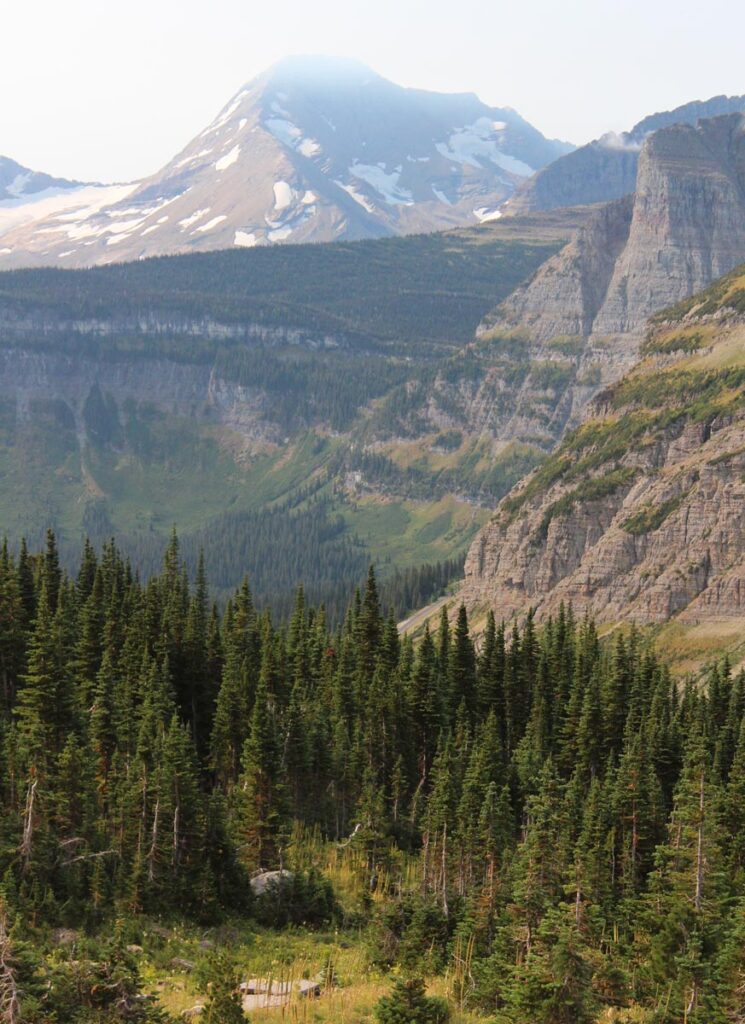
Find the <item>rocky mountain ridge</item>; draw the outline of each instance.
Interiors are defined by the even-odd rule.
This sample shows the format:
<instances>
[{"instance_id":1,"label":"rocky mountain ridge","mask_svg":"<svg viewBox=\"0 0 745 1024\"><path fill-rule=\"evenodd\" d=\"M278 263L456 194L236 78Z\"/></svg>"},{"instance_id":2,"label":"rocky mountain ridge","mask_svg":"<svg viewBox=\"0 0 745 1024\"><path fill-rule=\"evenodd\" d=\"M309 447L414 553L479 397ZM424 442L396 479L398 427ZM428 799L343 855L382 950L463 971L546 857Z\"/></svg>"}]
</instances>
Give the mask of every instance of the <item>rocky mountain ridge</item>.
<instances>
[{"instance_id":1,"label":"rocky mountain ridge","mask_svg":"<svg viewBox=\"0 0 745 1024\"><path fill-rule=\"evenodd\" d=\"M91 214L102 206L120 201L133 189L132 185L115 185L111 186L70 180L31 170L8 157L0 156L0 260L12 254L14 247L2 243L3 236L19 231L32 222L41 222L47 218L64 216L65 212L71 209L86 209Z\"/></svg>"},{"instance_id":2,"label":"rocky mountain ridge","mask_svg":"<svg viewBox=\"0 0 745 1024\"><path fill-rule=\"evenodd\" d=\"M42 172L36 172L7 157L0 155L0 203L32 197L52 189L61 191L80 188L82 183L52 176Z\"/></svg>"},{"instance_id":3,"label":"rocky mountain ridge","mask_svg":"<svg viewBox=\"0 0 745 1024\"><path fill-rule=\"evenodd\" d=\"M641 150L636 194L597 208L572 240L484 320L477 331L477 347L487 360L491 357L497 375L491 388L501 390L498 436L536 442L549 449L570 428L579 423L588 402L600 389L614 382L636 362L647 318L657 310L686 298L745 260L745 115L734 114L699 122L698 126L674 125L650 135ZM549 388L535 387L548 380Z\"/></svg>"},{"instance_id":4,"label":"rocky mountain ridge","mask_svg":"<svg viewBox=\"0 0 745 1024\"><path fill-rule=\"evenodd\" d=\"M588 612L602 622L662 623L673 617L688 624L745 615L745 279L744 266L693 300L655 318L639 366L595 399L585 420L540 467L501 502L491 523L481 532L468 554L462 597L470 607L493 607L499 616L519 616L532 607L543 617L556 611L561 602L571 603L577 614Z\"/></svg>"},{"instance_id":5,"label":"rocky mountain ridge","mask_svg":"<svg viewBox=\"0 0 745 1024\"><path fill-rule=\"evenodd\" d=\"M674 109L645 117L628 132L619 133L611 132L559 158L521 185L514 196L505 203L502 211L507 215L524 214L533 211L613 201L635 191L639 157L643 143L653 132L679 124L694 126L701 120L745 111L745 96L718 96L705 101L694 101Z\"/></svg>"}]
</instances>

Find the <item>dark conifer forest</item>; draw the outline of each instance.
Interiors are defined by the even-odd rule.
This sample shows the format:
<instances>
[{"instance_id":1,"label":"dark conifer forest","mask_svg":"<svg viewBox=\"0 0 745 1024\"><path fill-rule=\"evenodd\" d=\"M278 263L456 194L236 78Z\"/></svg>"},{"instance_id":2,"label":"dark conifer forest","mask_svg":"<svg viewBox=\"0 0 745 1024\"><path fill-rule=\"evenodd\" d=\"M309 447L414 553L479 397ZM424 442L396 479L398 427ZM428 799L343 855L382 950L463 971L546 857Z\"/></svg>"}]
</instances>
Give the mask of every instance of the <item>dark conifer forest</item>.
<instances>
[{"instance_id":1,"label":"dark conifer forest","mask_svg":"<svg viewBox=\"0 0 745 1024\"><path fill-rule=\"evenodd\" d=\"M280 622L255 604L247 581L222 608L213 607L201 569L189 580L175 534L159 572L144 583L111 542L98 553L87 544L75 576L62 572L53 534L41 553L0 551L1 812L0 823L0 1008L7 1021L166 1020L167 1012L143 995L130 933L146 918L207 928L241 917L262 928L339 928L364 942L374 969L407 978L378 1007L380 1021L441 1021L448 1006L424 996L420 979L446 974L459 1010L514 1024L588 1024L597 1020L726 1024L745 1016L745 675L721 663L699 684L676 682L632 628L601 640L591 620L576 621L568 607L546 623L506 627L490 615L475 644L464 608L415 640L400 634L379 593L373 570L336 626L299 591L292 612ZM326 845L355 866L356 902L345 899L303 853ZM215 957L206 1020L241 1020L226 967ZM54 946L51 936L67 928L95 938L95 956ZM256 895L250 883L258 871L289 869L288 883Z\"/></svg>"}]
</instances>

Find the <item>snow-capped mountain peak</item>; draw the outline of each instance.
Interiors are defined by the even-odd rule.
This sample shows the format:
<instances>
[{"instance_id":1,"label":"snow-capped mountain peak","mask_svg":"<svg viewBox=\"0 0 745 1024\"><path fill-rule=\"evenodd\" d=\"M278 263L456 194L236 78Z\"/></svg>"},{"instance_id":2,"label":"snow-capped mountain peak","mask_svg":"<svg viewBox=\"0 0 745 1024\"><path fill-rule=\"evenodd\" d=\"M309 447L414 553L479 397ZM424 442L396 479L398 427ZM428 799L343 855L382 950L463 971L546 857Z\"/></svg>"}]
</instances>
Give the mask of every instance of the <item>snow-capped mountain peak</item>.
<instances>
[{"instance_id":1,"label":"snow-capped mountain peak","mask_svg":"<svg viewBox=\"0 0 745 1024\"><path fill-rule=\"evenodd\" d=\"M472 94L441 94L399 87L355 60L306 56L283 59L239 90L200 133L158 173L140 183L118 202L78 216L53 216L5 237L6 263L61 261L62 265L92 264L165 253L288 242L325 241L410 233L478 223L491 218L520 181L571 147L547 140L509 108L490 108Z\"/></svg>"}]
</instances>

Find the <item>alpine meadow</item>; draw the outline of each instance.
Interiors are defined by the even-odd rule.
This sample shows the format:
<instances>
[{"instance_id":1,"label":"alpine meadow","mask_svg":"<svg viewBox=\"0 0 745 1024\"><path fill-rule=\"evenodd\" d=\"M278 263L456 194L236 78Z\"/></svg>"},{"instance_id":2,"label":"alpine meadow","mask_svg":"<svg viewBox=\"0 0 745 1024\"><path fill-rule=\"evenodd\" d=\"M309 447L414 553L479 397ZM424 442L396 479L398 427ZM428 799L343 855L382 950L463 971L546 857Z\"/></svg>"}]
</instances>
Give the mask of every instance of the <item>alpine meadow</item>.
<instances>
[{"instance_id":1,"label":"alpine meadow","mask_svg":"<svg viewBox=\"0 0 745 1024\"><path fill-rule=\"evenodd\" d=\"M667 90L641 75L633 90L616 69L589 85L594 50L622 28L605 8L568 13L555 41L565 60L558 80L541 37L516 75L506 41L518 39L518 19L505 15L499 105L467 91L435 91L396 84L352 57L288 56L262 70L264 7L238 18L231 0L199 13L166 0L142 28L142 81L131 80L127 101L143 120L129 148L157 166L152 124L171 139L173 82L180 81L179 117L225 77L232 46L218 60L206 44L215 25L246 47L250 80L158 170L130 181L85 172L86 152L117 154L113 82L94 72L98 42L110 48L112 69L126 60L132 25L43 4L37 21L38 73L20 75L0 132L48 131L49 168L0 155L0 1024L745 1024L745 95L724 95L727 45L699 11L700 65L689 78L660 54ZM435 5L420 29L429 56L482 50L498 19L484 7L482 40L468 10L458 26ZM574 82L574 126L606 104L604 133L577 146L538 129L508 104L509 91L549 123ZM91 56L84 101L90 137L74 142L75 106L61 110L83 70L76 56L51 71L42 58L54 31L66 52ZM57 175L46 82L55 70L60 117L81 172ZM380 45L385 2L365 44L390 68L400 45ZM631 60L643 70L657 21L647 10ZM330 41L346 30L333 0L320 0ZM9 11L9 38L29 39L28 12ZM144 95L155 43L162 96ZM200 71L184 78L182 47L200 47ZM403 80L431 75L412 47ZM311 23L294 5L287 39ZM459 81L455 55L441 82ZM179 23L161 35L165 7Z\"/></svg>"}]
</instances>

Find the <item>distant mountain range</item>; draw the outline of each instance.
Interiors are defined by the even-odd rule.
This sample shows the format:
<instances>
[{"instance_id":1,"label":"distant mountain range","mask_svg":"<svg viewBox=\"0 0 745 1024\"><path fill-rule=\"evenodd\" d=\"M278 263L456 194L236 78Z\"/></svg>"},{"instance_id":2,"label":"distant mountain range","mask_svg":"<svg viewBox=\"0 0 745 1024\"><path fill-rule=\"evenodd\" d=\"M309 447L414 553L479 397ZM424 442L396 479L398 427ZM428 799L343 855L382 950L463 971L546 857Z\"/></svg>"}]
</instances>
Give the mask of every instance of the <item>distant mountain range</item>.
<instances>
[{"instance_id":1,"label":"distant mountain range","mask_svg":"<svg viewBox=\"0 0 745 1024\"><path fill-rule=\"evenodd\" d=\"M15 242L8 244L2 240L5 236L14 237L17 231L23 238L23 226L34 222L42 232L47 221L53 224L64 223L66 211L75 210L74 216L90 215L105 205L115 203L134 190L134 185L104 185L65 179L32 170L7 157L0 156L0 258L16 255L17 247Z\"/></svg>"},{"instance_id":2,"label":"distant mountain range","mask_svg":"<svg viewBox=\"0 0 745 1024\"><path fill-rule=\"evenodd\" d=\"M60 192L76 190L81 187L81 183L60 178L55 178L47 174L33 171L9 158L0 155L0 203L8 203L24 201L28 201L51 191Z\"/></svg>"},{"instance_id":3,"label":"distant mountain range","mask_svg":"<svg viewBox=\"0 0 745 1024\"><path fill-rule=\"evenodd\" d=\"M640 151L645 140L662 128L745 111L745 96L711 98L645 117L628 132L607 134L581 148L545 137L510 108L488 107L473 94L443 94L399 87L356 61L337 58L297 57L283 60L247 84L226 104L217 117L161 170L140 182L114 185L85 184L31 171L6 158L0 158L0 268L37 265L88 266L169 254L291 243L349 240L411 234L479 224L504 216L608 202L635 192Z\"/></svg>"},{"instance_id":4,"label":"distant mountain range","mask_svg":"<svg viewBox=\"0 0 745 1024\"><path fill-rule=\"evenodd\" d=\"M559 158L538 172L521 186L514 197L506 202L502 212L515 215L543 210L605 202L621 198L635 191L639 155L643 142L656 131L677 124L695 125L699 120L745 111L745 95L732 97L718 96L705 101L693 101L669 111L651 115L638 122L628 133L610 133Z\"/></svg>"},{"instance_id":5,"label":"distant mountain range","mask_svg":"<svg viewBox=\"0 0 745 1024\"><path fill-rule=\"evenodd\" d=\"M87 192L78 203L7 230L0 244L0 265L52 264L74 266L135 259L146 256L290 242L347 240L405 234L476 224L499 216L499 207L523 180L573 148L568 144L546 138L511 109L489 107L472 94L441 94L399 87L355 61L311 57L286 59L252 81L230 100L217 117L160 171L101 204Z\"/></svg>"}]
</instances>

